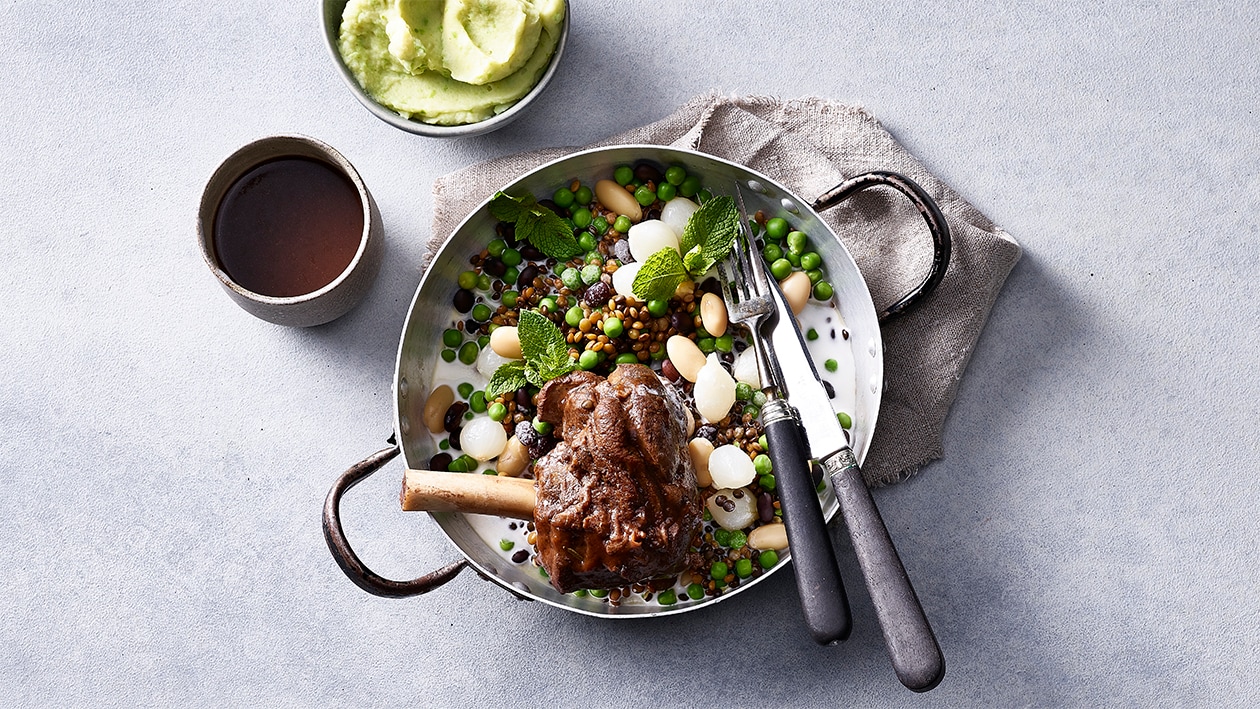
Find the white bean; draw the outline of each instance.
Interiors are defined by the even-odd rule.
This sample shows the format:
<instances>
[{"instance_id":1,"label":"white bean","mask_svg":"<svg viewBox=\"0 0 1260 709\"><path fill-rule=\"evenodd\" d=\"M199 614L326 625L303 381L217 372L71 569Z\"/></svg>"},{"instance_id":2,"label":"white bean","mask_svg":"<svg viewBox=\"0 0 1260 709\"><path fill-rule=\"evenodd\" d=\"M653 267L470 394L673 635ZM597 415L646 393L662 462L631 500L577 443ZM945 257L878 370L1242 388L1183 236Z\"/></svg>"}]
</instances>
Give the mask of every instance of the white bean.
<instances>
[{"instance_id":1,"label":"white bean","mask_svg":"<svg viewBox=\"0 0 1260 709\"><path fill-rule=\"evenodd\" d=\"M696 474L697 486L701 488L707 487L713 483L709 470L709 459L714 449L712 442L702 437L698 437L691 440L688 445L689 453Z\"/></svg>"},{"instance_id":2,"label":"white bean","mask_svg":"<svg viewBox=\"0 0 1260 709\"><path fill-rule=\"evenodd\" d=\"M528 448L514 435L508 441L496 464L496 471L501 476L516 477L522 474L530 462Z\"/></svg>"},{"instance_id":3,"label":"white bean","mask_svg":"<svg viewBox=\"0 0 1260 709\"><path fill-rule=\"evenodd\" d=\"M722 297L712 293L706 293L701 300L700 311L703 326L708 333L715 337L720 337L725 334L729 323L727 308Z\"/></svg>"},{"instance_id":4,"label":"white bean","mask_svg":"<svg viewBox=\"0 0 1260 709\"><path fill-rule=\"evenodd\" d=\"M675 368L688 381L695 382L701 369L705 366L706 360L704 355L693 341L682 335L673 335L666 341L666 349L669 359Z\"/></svg>"},{"instance_id":5,"label":"white bean","mask_svg":"<svg viewBox=\"0 0 1260 709\"><path fill-rule=\"evenodd\" d=\"M633 223L637 223L642 220L642 208L632 194L614 181L605 179L596 182L594 191L597 199L603 206L612 211L625 216Z\"/></svg>"},{"instance_id":6,"label":"white bean","mask_svg":"<svg viewBox=\"0 0 1260 709\"><path fill-rule=\"evenodd\" d=\"M490 335L490 346L494 352L503 357L511 359L521 359L523 355L517 327L513 326L499 326Z\"/></svg>"},{"instance_id":7,"label":"white bean","mask_svg":"<svg viewBox=\"0 0 1260 709\"><path fill-rule=\"evenodd\" d=\"M793 273L780 283L784 295L794 315L799 315L805 307L811 292L812 285L807 274L801 270Z\"/></svg>"},{"instance_id":8,"label":"white bean","mask_svg":"<svg viewBox=\"0 0 1260 709\"><path fill-rule=\"evenodd\" d=\"M434 389L426 401L422 417L425 425L432 434L439 434L444 432L444 419L446 411L454 401L454 393L448 385L440 385Z\"/></svg>"},{"instance_id":9,"label":"white bean","mask_svg":"<svg viewBox=\"0 0 1260 709\"><path fill-rule=\"evenodd\" d=\"M773 549L780 552L788 547L788 539L785 527L782 523L773 523L758 527L750 532L747 538L748 546L760 550Z\"/></svg>"}]
</instances>

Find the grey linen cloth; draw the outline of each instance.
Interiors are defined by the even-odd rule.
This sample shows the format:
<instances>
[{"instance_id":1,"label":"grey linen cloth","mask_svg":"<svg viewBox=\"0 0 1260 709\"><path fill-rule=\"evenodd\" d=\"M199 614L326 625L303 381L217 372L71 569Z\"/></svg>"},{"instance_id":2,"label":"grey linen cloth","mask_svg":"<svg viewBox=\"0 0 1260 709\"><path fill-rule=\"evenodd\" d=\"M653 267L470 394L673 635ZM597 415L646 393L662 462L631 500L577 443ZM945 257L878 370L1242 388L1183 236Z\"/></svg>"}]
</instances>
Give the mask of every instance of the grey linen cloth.
<instances>
[{"instance_id":1,"label":"grey linen cloth","mask_svg":"<svg viewBox=\"0 0 1260 709\"><path fill-rule=\"evenodd\" d=\"M902 481L942 454L942 427L976 342L1000 288L1022 252L1016 242L940 180L933 176L864 109L817 98L729 97L711 94L695 98L664 119L605 139L586 147L634 143L685 147L743 164L778 180L803 198L813 199L849 177L873 170L893 170L914 179L937 201L951 228L953 249L946 275L935 293L919 307L883 327L886 387L876 428L863 470L868 485L877 486ZM877 310L889 305L923 279L931 260L931 242L921 216L898 195L887 190L870 190L821 215L846 244L866 280ZM429 248L430 257L468 213L503 184L535 167L573 152L576 148L554 148L508 156L471 166L438 179L433 186L434 221Z\"/></svg>"}]
</instances>

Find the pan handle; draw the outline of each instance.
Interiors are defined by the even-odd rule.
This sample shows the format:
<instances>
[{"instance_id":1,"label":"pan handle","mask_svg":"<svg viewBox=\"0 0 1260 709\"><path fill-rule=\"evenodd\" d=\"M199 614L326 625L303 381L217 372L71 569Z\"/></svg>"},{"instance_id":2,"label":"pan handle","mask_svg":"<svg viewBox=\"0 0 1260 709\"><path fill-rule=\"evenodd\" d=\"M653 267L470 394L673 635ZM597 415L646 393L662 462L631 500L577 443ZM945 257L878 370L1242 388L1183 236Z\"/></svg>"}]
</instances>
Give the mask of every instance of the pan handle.
<instances>
[{"instance_id":1,"label":"pan handle","mask_svg":"<svg viewBox=\"0 0 1260 709\"><path fill-rule=\"evenodd\" d=\"M418 578L408 581L397 581L384 578L367 568L351 548L345 536L340 520L339 504L343 494L397 456L400 450L396 445L377 452L342 473L331 488L326 498L323 511L323 532L330 551L338 565L350 580L367 592L377 596L396 598L424 594L452 580L467 564L467 560L460 560Z\"/></svg>"},{"instance_id":2,"label":"pan handle","mask_svg":"<svg viewBox=\"0 0 1260 709\"><path fill-rule=\"evenodd\" d=\"M907 294L883 310L877 318L883 324L904 314L927 298L937 287L945 275L951 255L951 239L948 223L936 203L921 186L904 175L888 171L873 171L849 179L817 198L812 206L815 211L823 211L866 189L876 186L887 186L897 190L910 200L923 216L933 240L934 251L932 264L925 279Z\"/></svg>"}]
</instances>

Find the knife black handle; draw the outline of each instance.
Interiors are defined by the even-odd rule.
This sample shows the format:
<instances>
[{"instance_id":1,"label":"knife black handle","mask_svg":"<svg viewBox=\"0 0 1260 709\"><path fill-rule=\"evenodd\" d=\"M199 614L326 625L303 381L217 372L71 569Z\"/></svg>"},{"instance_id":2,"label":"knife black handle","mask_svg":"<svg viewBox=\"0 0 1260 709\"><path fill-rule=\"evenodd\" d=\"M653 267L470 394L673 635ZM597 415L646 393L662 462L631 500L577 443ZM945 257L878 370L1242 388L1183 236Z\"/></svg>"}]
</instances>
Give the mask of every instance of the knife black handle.
<instances>
[{"instance_id":1,"label":"knife black handle","mask_svg":"<svg viewBox=\"0 0 1260 709\"><path fill-rule=\"evenodd\" d=\"M879 621L895 672L904 686L917 692L926 692L938 685L944 676L945 664L941 650L881 516L864 481L856 459L851 450L845 448L822 463L829 474L869 593Z\"/></svg>"},{"instance_id":2,"label":"knife black handle","mask_svg":"<svg viewBox=\"0 0 1260 709\"><path fill-rule=\"evenodd\" d=\"M764 428L773 469L802 608L811 635L819 644L830 645L845 640L850 634L852 625L849 605L808 462L809 455L799 428L795 412L785 400L771 399L762 409Z\"/></svg>"}]
</instances>

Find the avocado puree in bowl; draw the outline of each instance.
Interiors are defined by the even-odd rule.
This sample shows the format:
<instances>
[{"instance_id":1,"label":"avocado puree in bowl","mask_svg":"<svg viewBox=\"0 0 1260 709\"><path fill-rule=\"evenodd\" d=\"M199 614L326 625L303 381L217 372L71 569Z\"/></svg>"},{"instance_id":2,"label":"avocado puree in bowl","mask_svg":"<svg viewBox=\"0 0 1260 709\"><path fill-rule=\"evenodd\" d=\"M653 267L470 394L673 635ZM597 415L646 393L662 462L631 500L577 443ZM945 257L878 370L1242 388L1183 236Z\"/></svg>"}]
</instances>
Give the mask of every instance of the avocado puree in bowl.
<instances>
[{"instance_id":1,"label":"avocado puree in bowl","mask_svg":"<svg viewBox=\"0 0 1260 709\"><path fill-rule=\"evenodd\" d=\"M479 122L501 113L528 93L544 73L560 39L565 13L564 0L350 0L343 11L338 49L346 66L373 100L405 117L437 125L459 125Z\"/></svg>"}]
</instances>

